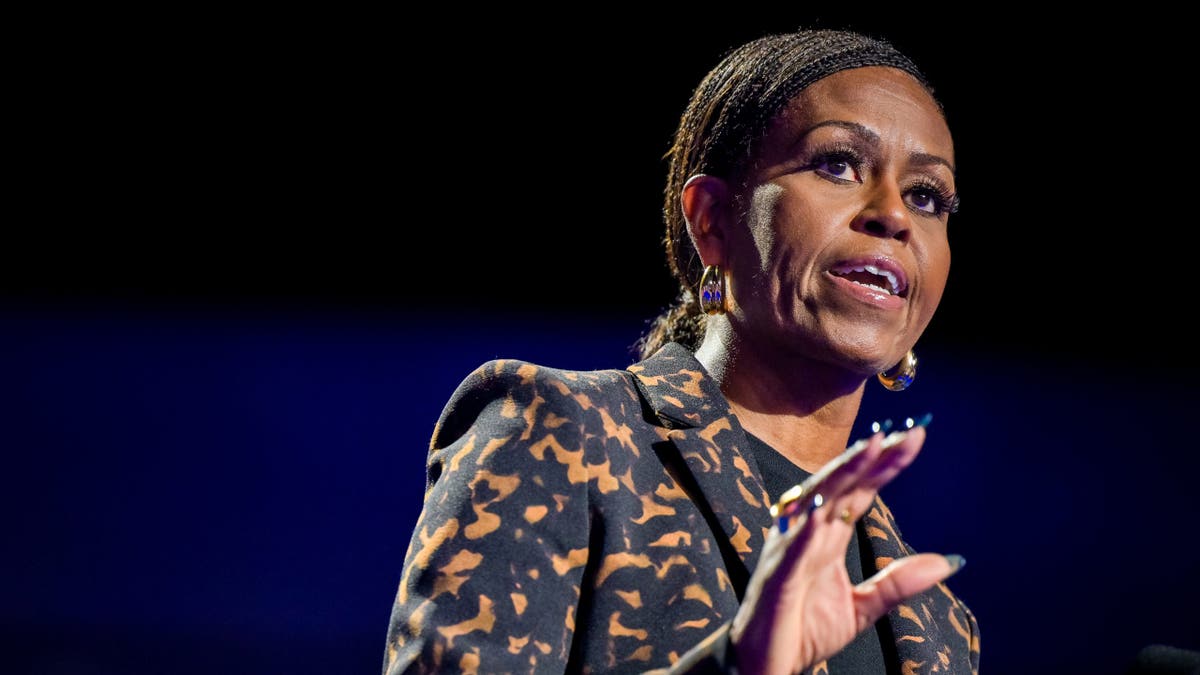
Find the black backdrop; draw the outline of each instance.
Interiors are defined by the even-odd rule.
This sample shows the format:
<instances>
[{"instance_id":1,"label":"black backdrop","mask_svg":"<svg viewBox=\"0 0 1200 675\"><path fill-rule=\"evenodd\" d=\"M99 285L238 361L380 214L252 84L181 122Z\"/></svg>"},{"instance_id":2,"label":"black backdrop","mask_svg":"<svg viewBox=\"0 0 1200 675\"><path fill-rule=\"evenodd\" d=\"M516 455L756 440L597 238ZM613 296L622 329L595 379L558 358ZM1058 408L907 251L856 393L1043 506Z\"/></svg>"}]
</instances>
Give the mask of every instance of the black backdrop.
<instances>
[{"instance_id":1,"label":"black backdrop","mask_svg":"<svg viewBox=\"0 0 1200 675\"><path fill-rule=\"evenodd\" d=\"M658 247L664 150L691 88L724 51L758 34L805 25L855 28L890 38L925 67L945 105L957 145L962 209L950 223L954 262L943 306L918 348L922 366L917 385L903 395L869 392L862 421L934 412L928 452L884 493L914 546L964 554L969 564L951 583L980 616L987 673L1116 673L1147 643L1200 648L1194 625L1200 556L1194 537L1196 360L1192 328L1195 158L1183 22L1162 15L1092 15L1088 28L1007 7L967 18L940 15L768 12L661 20L609 8L588 15L324 14L61 17L17 70L14 197L0 269L4 450L14 462L5 493L16 534L0 607L7 652L18 672L371 672L379 668L388 611L420 500L424 449L441 405L459 379L482 360L503 355L580 369L625 365L629 346L674 292Z\"/></svg>"}]
</instances>

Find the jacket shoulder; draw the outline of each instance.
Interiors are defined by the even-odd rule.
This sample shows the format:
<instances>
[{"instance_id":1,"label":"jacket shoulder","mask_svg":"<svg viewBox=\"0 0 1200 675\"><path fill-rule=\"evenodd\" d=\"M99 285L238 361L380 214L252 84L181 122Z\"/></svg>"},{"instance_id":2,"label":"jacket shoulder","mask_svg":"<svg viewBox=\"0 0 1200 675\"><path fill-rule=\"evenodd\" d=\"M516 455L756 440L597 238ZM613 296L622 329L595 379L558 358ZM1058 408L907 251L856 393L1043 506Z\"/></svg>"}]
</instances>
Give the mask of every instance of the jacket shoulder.
<instances>
[{"instance_id":1,"label":"jacket shoulder","mask_svg":"<svg viewBox=\"0 0 1200 675\"><path fill-rule=\"evenodd\" d=\"M482 420L513 420L536 415L543 418L549 415L564 417L574 416L578 411L636 402L639 397L630 372L621 369L579 370L552 367L520 359L493 359L483 363L470 372L458 385L444 407L435 429L432 448L452 442Z\"/></svg>"}]
</instances>

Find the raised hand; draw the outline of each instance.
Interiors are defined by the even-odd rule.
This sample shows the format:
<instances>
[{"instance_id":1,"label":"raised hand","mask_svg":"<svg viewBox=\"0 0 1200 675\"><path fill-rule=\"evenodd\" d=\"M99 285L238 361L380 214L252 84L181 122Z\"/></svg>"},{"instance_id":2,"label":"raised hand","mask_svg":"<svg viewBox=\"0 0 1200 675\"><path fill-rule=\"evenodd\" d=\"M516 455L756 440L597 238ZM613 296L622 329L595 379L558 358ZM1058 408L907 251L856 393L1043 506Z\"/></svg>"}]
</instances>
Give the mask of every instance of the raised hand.
<instances>
[{"instance_id":1,"label":"raised hand","mask_svg":"<svg viewBox=\"0 0 1200 675\"><path fill-rule=\"evenodd\" d=\"M777 521L769 535L760 561L749 582L746 595L729 633L740 675L792 675L837 653L895 606L950 576L962 565L961 557L922 553L898 559L857 586L851 584L844 560L855 523L870 507L878 491L914 460L927 437L925 428L919 425L885 436L880 432L854 445L799 486L788 491L773 509Z\"/></svg>"}]
</instances>

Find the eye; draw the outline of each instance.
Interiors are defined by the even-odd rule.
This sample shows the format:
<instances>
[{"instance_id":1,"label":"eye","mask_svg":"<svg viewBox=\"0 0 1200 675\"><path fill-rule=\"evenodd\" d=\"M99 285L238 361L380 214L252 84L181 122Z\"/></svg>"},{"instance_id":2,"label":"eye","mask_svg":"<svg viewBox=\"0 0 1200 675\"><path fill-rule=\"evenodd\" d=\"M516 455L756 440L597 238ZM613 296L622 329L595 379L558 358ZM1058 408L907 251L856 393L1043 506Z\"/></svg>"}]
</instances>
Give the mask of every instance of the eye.
<instances>
[{"instance_id":1,"label":"eye","mask_svg":"<svg viewBox=\"0 0 1200 675\"><path fill-rule=\"evenodd\" d=\"M809 167L820 175L838 182L854 182L861 183L862 180L858 173L859 160L850 153L840 151L825 154L817 157L810 163Z\"/></svg>"},{"instance_id":2,"label":"eye","mask_svg":"<svg viewBox=\"0 0 1200 675\"><path fill-rule=\"evenodd\" d=\"M918 210L933 214L939 213L941 209L939 197L931 190L924 188L919 188L909 193L909 201L912 206Z\"/></svg>"},{"instance_id":3,"label":"eye","mask_svg":"<svg viewBox=\"0 0 1200 675\"><path fill-rule=\"evenodd\" d=\"M940 216L947 213L952 213L957 210L958 198L949 188L940 185L928 184L918 184L907 191L905 198L908 204L916 211L934 216Z\"/></svg>"}]
</instances>

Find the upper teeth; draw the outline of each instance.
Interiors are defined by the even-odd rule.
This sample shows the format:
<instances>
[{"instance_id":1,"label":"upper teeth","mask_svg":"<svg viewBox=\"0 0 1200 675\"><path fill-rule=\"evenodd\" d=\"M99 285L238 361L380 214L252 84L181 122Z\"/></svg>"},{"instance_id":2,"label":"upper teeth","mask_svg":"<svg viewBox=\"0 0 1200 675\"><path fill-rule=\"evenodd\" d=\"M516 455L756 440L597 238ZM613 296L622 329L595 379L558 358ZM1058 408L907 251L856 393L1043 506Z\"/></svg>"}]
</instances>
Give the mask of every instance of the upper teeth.
<instances>
[{"instance_id":1,"label":"upper teeth","mask_svg":"<svg viewBox=\"0 0 1200 675\"><path fill-rule=\"evenodd\" d=\"M885 290L893 295L899 293L899 285L896 276L891 272L869 264L862 266L854 266L851 271L862 272L867 272L887 279L890 289L883 289L871 284L862 284L880 290Z\"/></svg>"}]
</instances>

